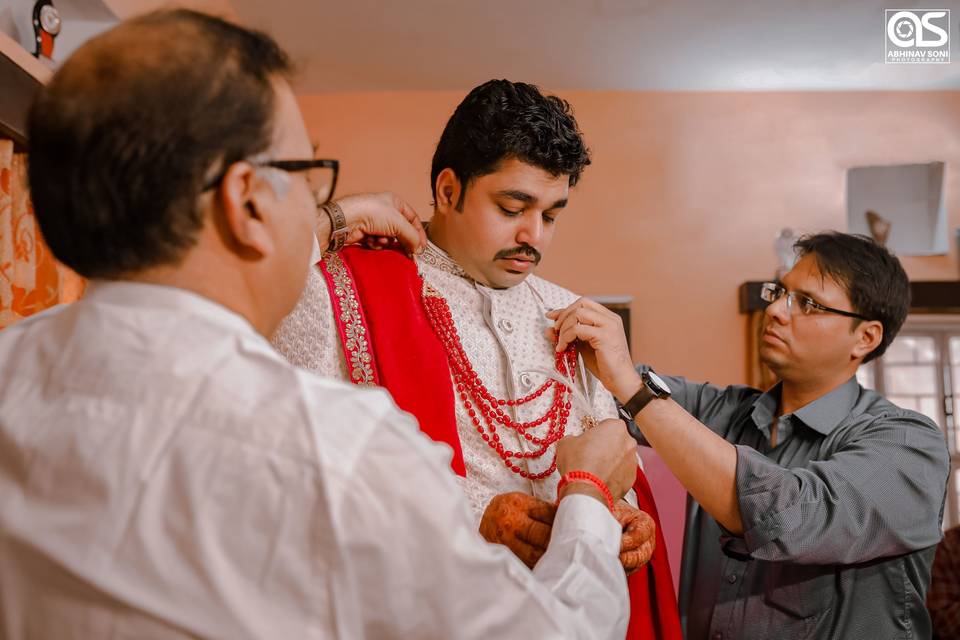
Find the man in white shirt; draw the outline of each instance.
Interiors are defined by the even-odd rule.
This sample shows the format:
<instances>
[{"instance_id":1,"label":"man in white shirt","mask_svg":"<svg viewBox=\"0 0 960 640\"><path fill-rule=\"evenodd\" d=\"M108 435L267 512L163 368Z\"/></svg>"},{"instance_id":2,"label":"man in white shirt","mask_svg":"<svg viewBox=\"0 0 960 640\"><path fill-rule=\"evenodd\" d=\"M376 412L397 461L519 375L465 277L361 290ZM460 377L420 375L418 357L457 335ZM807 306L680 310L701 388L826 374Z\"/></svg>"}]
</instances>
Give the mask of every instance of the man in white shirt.
<instances>
[{"instance_id":1,"label":"man in white shirt","mask_svg":"<svg viewBox=\"0 0 960 640\"><path fill-rule=\"evenodd\" d=\"M611 420L558 444L558 465L563 472L582 470L595 478L562 486L549 549L532 574L508 550L483 543L449 467L449 450L430 443L384 393L317 378L286 363L265 341L300 296L315 225L330 228L335 221L315 218L316 193L333 190L332 162L315 161L287 76L288 58L269 37L182 9L151 14L121 25L81 47L39 93L29 116L31 186L39 223L54 255L92 281L86 299L23 321L0 336L0 638L327 638L622 637L627 623L627 591L619 561L620 527L606 506L627 492L635 471L635 447L622 424ZM412 250L425 242L414 213L383 198L340 200L350 238L397 236Z\"/></svg>"}]
</instances>

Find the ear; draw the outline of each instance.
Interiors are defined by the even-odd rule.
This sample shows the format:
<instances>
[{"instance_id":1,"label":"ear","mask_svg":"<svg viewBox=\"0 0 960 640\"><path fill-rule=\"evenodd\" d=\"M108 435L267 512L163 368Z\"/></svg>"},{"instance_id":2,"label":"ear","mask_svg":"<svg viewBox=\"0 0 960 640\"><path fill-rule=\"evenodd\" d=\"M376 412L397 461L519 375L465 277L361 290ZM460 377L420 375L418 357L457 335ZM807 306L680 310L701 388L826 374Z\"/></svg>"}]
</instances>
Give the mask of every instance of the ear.
<instances>
[{"instance_id":1,"label":"ear","mask_svg":"<svg viewBox=\"0 0 960 640\"><path fill-rule=\"evenodd\" d=\"M436 197L436 208L438 213L449 213L457 210L456 206L459 201L462 186L459 179L450 167L444 169L438 174L435 185Z\"/></svg>"},{"instance_id":2,"label":"ear","mask_svg":"<svg viewBox=\"0 0 960 640\"><path fill-rule=\"evenodd\" d=\"M224 218L224 231L229 237L229 244L239 248L242 253L261 257L271 255L275 250L275 243L270 230L270 224L277 213L277 198L267 181L263 180L251 164L244 162L237 162L229 168L222 181L219 194Z\"/></svg>"},{"instance_id":3,"label":"ear","mask_svg":"<svg viewBox=\"0 0 960 640\"><path fill-rule=\"evenodd\" d=\"M883 337L883 325L878 321L862 321L853 331L858 335L851 354L854 359L863 359L881 344Z\"/></svg>"}]
</instances>

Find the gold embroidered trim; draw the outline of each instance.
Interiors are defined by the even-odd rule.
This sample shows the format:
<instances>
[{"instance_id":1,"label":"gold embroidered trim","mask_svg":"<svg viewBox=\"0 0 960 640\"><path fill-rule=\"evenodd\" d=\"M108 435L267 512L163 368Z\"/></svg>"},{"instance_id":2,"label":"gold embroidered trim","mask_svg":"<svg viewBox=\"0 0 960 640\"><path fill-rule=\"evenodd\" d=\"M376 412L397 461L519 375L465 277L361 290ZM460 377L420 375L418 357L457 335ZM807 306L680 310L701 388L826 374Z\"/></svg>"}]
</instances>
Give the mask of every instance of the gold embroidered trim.
<instances>
[{"instance_id":1,"label":"gold embroidered trim","mask_svg":"<svg viewBox=\"0 0 960 640\"><path fill-rule=\"evenodd\" d=\"M452 275L466 278L472 280L463 268L459 265L443 251L431 242L428 242L423 253L417 256L417 260Z\"/></svg>"},{"instance_id":2,"label":"gold embroidered trim","mask_svg":"<svg viewBox=\"0 0 960 640\"><path fill-rule=\"evenodd\" d=\"M335 253L329 253L323 259L324 265L333 283L333 291L338 307L339 320L343 327L344 348L351 381L359 386L377 386L377 381L372 364L373 356L360 310L360 304L351 275L339 255Z\"/></svg>"}]
</instances>

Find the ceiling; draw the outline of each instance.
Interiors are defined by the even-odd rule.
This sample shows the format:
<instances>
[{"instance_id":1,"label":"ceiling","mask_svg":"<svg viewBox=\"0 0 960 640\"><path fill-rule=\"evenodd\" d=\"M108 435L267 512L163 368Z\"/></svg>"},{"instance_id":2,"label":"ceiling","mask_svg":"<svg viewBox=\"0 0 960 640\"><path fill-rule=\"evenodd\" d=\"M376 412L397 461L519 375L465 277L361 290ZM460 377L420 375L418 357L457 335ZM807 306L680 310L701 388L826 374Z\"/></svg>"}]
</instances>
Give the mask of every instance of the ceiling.
<instances>
[{"instance_id":1,"label":"ceiling","mask_svg":"<svg viewBox=\"0 0 960 640\"><path fill-rule=\"evenodd\" d=\"M907 90L960 89L960 0L936 0L932 3L901 2L889 8L952 8L951 40L955 63L926 65L884 65L884 3L879 0L671 0L488 0L484 2L456 0L353 0L346 2L295 0L229 0L239 20L271 32L303 65L298 87L300 92L467 89L493 76L528 81L553 89L638 90Z\"/></svg>"},{"instance_id":2,"label":"ceiling","mask_svg":"<svg viewBox=\"0 0 960 640\"><path fill-rule=\"evenodd\" d=\"M352 0L343 3L326 0L173 0L179 3L227 16L270 32L291 52L301 68L297 86L299 92L419 90L465 90L495 76L532 82L553 90L771 91L815 90L960 90L960 0L904 1L890 7L881 0L570 0L489 0L482 2L459 0ZM885 9L950 9L953 64L884 65ZM59 59L88 37L125 17L167 4L168 0L57 0L69 27L57 42ZM29 15L34 0L0 0L0 27L14 37L22 30L24 46L30 45Z\"/></svg>"}]
</instances>

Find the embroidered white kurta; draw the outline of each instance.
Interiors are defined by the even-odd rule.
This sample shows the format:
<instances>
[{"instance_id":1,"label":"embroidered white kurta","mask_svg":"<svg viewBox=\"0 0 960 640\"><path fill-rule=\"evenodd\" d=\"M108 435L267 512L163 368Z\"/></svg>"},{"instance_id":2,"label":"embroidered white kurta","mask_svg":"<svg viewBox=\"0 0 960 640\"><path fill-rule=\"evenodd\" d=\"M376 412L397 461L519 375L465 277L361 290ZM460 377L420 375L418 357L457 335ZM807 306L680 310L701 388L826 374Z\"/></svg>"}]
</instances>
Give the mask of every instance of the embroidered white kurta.
<instances>
[{"instance_id":1,"label":"embroidered white kurta","mask_svg":"<svg viewBox=\"0 0 960 640\"><path fill-rule=\"evenodd\" d=\"M218 638L230 639L390 638L623 638L627 620L627 592L619 559L620 527L601 502L579 494L564 498L558 511L549 548L532 574L505 548L484 543L449 468L450 448L431 442L382 390L364 389L317 376L287 363L245 319L207 299L179 289L131 283L92 285L85 300L22 321L0 333L0 638L19 640Z\"/></svg>"},{"instance_id":2,"label":"embroidered white kurta","mask_svg":"<svg viewBox=\"0 0 960 640\"><path fill-rule=\"evenodd\" d=\"M474 282L444 251L429 242L426 251L415 259L423 280L446 299L463 346L474 368L487 388L498 398L519 398L537 389L546 379L545 372L555 371L554 345L545 336L543 331L553 324L545 315L549 310L566 307L578 298L574 293L534 275L527 277L521 284L505 289L492 289ZM285 319L272 341L279 351L293 363L326 376L348 379L348 370L338 335L329 293L320 270L312 268L304 295L292 314ZM551 502L555 498L559 474L555 472L542 481L527 480L509 470L498 455L480 436L459 398L455 396L456 418L467 474L461 483L473 509L477 523L491 497L501 493L521 491ZM577 387L589 406L574 401L566 429L568 436L582 433L582 419L587 413L598 419L617 417L616 406L612 395L580 365L577 372ZM538 399L514 411L513 418L528 421L543 415L552 400L551 394L545 394ZM498 432L506 447L513 450L532 450L532 445L511 430L501 428ZM527 468L534 473L546 469L552 459L552 447L541 459L532 461ZM545 424L532 432L539 436L547 432Z\"/></svg>"}]
</instances>

